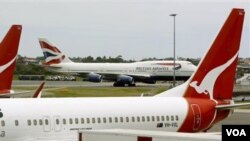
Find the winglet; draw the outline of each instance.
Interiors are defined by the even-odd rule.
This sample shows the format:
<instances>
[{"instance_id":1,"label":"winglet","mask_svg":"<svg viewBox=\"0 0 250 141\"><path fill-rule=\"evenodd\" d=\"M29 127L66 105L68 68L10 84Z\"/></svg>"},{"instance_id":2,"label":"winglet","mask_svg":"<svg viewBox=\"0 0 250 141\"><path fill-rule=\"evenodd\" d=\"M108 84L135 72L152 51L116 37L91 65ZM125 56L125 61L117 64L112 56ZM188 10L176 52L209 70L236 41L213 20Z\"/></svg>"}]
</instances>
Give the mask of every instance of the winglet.
<instances>
[{"instance_id":1,"label":"winglet","mask_svg":"<svg viewBox=\"0 0 250 141\"><path fill-rule=\"evenodd\" d=\"M44 86L45 82L42 82L34 94L32 98L40 98L41 96L41 92Z\"/></svg>"},{"instance_id":2,"label":"winglet","mask_svg":"<svg viewBox=\"0 0 250 141\"><path fill-rule=\"evenodd\" d=\"M8 32L5 36L0 45L0 94L3 93L9 93L11 89L13 74L15 67L17 55L19 44L20 39L21 35L22 27L21 25L12 25Z\"/></svg>"}]
</instances>

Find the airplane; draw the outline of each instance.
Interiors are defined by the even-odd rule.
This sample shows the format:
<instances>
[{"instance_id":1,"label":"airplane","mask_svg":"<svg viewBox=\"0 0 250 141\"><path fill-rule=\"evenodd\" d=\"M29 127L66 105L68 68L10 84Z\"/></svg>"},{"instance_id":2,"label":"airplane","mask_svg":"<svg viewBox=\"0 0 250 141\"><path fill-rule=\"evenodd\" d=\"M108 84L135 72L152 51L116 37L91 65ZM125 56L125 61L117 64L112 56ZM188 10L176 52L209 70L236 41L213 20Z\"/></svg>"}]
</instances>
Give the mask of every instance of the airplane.
<instances>
[{"instance_id":1,"label":"airplane","mask_svg":"<svg viewBox=\"0 0 250 141\"><path fill-rule=\"evenodd\" d=\"M196 67L195 65L188 61L176 61L175 67L172 60L148 61L135 62L131 63L79 63L73 62L63 53L54 45L44 38L39 38L39 42L45 58L45 63L43 63L43 66L55 71L62 73L69 73L79 75L86 79L87 81L94 82L100 82L104 79L107 80L114 81L113 86L124 86L126 85L131 86L135 86L138 81L146 83L153 84L160 80L173 80L173 73L175 68L175 79L178 80L182 80L186 81L191 75L195 71Z\"/></svg>"},{"instance_id":2,"label":"airplane","mask_svg":"<svg viewBox=\"0 0 250 141\"><path fill-rule=\"evenodd\" d=\"M235 104L232 99L234 80L238 58L242 31L244 18L244 9L238 9L234 8L231 12L212 45L199 64L197 69L185 83L155 96L149 97L125 97L85 98L49 98L33 99L29 98L15 99L0 99L0 140L2 141L53 140L76 140L78 131L91 130L125 129L140 130L169 131L167 132L186 132L191 133L207 131L216 123L229 117L232 113L234 108L250 106L250 103L239 104ZM0 55L0 60L3 58Z\"/></svg>"}]
</instances>

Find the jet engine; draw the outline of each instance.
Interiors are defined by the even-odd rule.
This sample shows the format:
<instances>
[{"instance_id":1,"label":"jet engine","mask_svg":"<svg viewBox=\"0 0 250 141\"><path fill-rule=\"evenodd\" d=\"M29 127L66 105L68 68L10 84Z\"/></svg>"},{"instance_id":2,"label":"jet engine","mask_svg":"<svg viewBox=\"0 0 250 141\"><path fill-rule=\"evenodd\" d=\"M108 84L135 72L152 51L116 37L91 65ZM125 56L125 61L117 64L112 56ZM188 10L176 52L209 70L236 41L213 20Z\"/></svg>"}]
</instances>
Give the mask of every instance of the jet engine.
<instances>
[{"instance_id":1,"label":"jet engine","mask_svg":"<svg viewBox=\"0 0 250 141\"><path fill-rule=\"evenodd\" d=\"M117 78L117 80L114 84L114 86L125 86L126 85L131 86L135 86L134 78L130 76L124 75L119 75Z\"/></svg>"},{"instance_id":2,"label":"jet engine","mask_svg":"<svg viewBox=\"0 0 250 141\"><path fill-rule=\"evenodd\" d=\"M102 75L97 74L93 73L91 73L87 75L87 81L94 82L101 82L102 80Z\"/></svg>"}]
</instances>

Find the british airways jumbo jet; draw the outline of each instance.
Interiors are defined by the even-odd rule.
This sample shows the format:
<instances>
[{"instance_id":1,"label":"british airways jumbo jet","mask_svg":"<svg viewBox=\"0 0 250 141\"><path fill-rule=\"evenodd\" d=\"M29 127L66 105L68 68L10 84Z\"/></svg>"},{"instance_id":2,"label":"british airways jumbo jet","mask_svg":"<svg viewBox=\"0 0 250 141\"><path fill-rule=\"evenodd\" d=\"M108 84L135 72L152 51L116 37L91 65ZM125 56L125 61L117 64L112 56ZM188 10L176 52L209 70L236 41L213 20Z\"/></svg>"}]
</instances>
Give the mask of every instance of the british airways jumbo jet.
<instances>
[{"instance_id":1,"label":"british airways jumbo jet","mask_svg":"<svg viewBox=\"0 0 250 141\"><path fill-rule=\"evenodd\" d=\"M228 117L232 112L233 108L250 105L250 103L240 104L234 104L232 98L235 72L238 59L244 16L244 9L233 9L232 11L211 47L205 55L199 65L197 70L186 83L167 91L153 97L121 97L93 98L52 98L32 99L28 98L16 99L0 99L0 140L4 141L59 140L76 140L78 130L112 129L131 129L152 130L178 132L201 132L206 131L216 123ZM17 46L9 46L7 51ZM0 56L0 60L2 60L3 56Z\"/></svg>"},{"instance_id":2,"label":"british airways jumbo jet","mask_svg":"<svg viewBox=\"0 0 250 141\"><path fill-rule=\"evenodd\" d=\"M130 63L77 63L73 62L63 53L55 46L46 39L40 37L39 42L45 58L45 62L44 65L50 69L54 70L58 72L66 73L77 74L83 77L88 81L93 82L100 82L104 79L114 81L113 86L124 86L126 85L131 86L135 86L135 82L141 82L153 84L157 81L164 80L173 80L173 73L175 68L175 79L178 80L182 80L186 81L192 74L196 70L196 66L194 66L191 62L185 61L176 61L175 67L173 61L166 60L156 61L146 61Z\"/></svg>"}]
</instances>

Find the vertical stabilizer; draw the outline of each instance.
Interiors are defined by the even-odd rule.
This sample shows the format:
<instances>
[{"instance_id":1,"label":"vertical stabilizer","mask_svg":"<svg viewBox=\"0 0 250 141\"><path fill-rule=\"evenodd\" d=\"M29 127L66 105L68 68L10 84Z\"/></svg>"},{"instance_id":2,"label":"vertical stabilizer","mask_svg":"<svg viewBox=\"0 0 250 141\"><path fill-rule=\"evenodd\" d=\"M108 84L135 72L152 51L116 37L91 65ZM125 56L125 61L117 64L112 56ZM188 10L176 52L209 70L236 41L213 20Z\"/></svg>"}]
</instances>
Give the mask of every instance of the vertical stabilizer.
<instances>
[{"instance_id":1,"label":"vertical stabilizer","mask_svg":"<svg viewBox=\"0 0 250 141\"><path fill-rule=\"evenodd\" d=\"M232 97L235 75L238 58L241 36L243 25L244 15L245 13L243 9L233 9L230 14L213 43L211 47L203 58L198 66L198 68L189 81L184 95L186 97L204 98L211 99L231 99Z\"/></svg>"},{"instance_id":2,"label":"vertical stabilizer","mask_svg":"<svg viewBox=\"0 0 250 141\"><path fill-rule=\"evenodd\" d=\"M45 65L50 65L55 64L64 63L73 62L64 54L56 47L46 39L44 38L39 38L39 42L45 58Z\"/></svg>"},{"instance_id":3,"label":"vertical stabilizer","mask_svg":"<svg viewBox=\"0 0 250 141\"><path fill-rule=\"evenodd\" d=\"M12 25L8 32L5 36L0 45L0 93L9 93L11 88L13 76L13 74L15 67L17 55L19 44L20 39L21 35L22 27L21 25Z\"/></svg>"}]
</instances>

